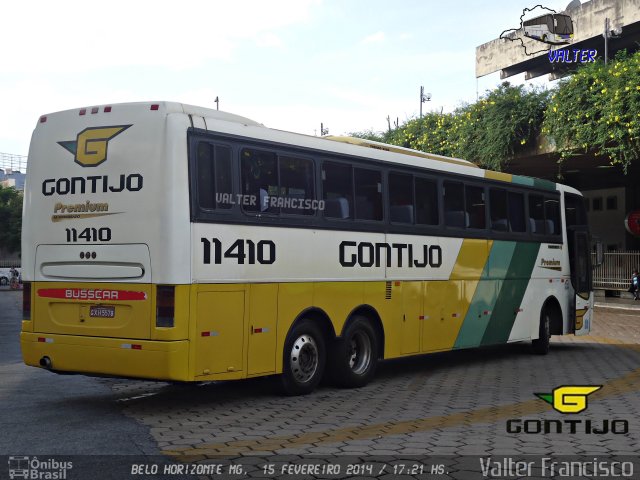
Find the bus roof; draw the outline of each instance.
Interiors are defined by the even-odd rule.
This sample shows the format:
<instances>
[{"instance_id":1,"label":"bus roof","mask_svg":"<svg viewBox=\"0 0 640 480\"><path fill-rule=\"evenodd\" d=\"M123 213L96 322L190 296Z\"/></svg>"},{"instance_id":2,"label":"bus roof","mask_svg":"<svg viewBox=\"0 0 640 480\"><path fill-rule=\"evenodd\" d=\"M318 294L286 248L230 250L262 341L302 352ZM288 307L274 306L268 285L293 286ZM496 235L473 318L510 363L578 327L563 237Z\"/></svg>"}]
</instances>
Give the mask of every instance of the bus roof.
<instances>
[{"instance_id":1,"label":"bus roof","mask_svg":"<svg viewBox=\"0 0 640 480\"><path fill-rule=\"evenodd\" d=\"M58 117L83 115L92 116L97 113L125 110L132 115L153 110L165 115L176 113L204 119L203 127L207 130L248 137L323 151L369 158L381 161L446 171L525 185L538 186L545 184L546 189L556 189L558 184L541 180L482 169L470 161L428 153L416 150L364 139L345 136L331 136L319 137L270 128L261 123L239 115L204 107L166 101L148 102L110 104L78 108L44 115L40 119L40 123L47 121L47 117Z\"/></svg>"}]
</instances>

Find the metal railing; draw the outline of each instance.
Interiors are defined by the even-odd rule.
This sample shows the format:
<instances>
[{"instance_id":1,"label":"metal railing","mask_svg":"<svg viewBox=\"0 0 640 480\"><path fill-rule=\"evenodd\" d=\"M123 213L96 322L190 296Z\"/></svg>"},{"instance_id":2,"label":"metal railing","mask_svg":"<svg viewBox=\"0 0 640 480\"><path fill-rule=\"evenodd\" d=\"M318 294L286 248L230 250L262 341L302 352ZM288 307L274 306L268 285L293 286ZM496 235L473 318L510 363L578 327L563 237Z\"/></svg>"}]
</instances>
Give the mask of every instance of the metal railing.
<instances>
[{"instance_id":1,"label":"metal railing","mask_svg":"<svg viewBox=\"0 0 640 480\"><path fill-rule=\"evenodd\" d=\"M9 268L13 267L20 268L21 264L20 260L6 260L0 259L0 268Z\"/></svg>"},{"instance_id":2,"label":"metal railing","mask_svg":"<svg viewBox=\"0 0 640 480\"><path fill-rule=\"evenodd\" d=\"M640 269L640 251L614 251L604 253L604 260L602 264L594 269L593 276L593 284L595 289L627 291L631 283L632 274L634 270ZM592 253L592 263L596 261L595 253Z\"/></svg>"},{"instance_id":3,"label":"metal railing","mask_svg":"<svg viewBox=\"0 0 640 480\"><path fill-rule=\"evenodd\" d=\"M26 173L27 163L27 156L5 153L0 152L0 168L6 172L8 171Z\"/></svg>"}]
</instances>

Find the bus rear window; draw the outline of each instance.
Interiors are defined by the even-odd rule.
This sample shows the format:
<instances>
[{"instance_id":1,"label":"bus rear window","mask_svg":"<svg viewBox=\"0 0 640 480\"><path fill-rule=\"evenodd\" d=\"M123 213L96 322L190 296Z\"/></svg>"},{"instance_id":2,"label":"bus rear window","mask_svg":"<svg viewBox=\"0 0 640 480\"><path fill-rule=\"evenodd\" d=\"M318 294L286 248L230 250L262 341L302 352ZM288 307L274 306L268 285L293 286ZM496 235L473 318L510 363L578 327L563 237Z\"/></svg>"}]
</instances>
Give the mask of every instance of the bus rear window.
<instances>
[{"instance_id":1,"label":"bus rear window","mask_svg":"<svg viewBox=\"0 0 640 480\"><path fill-rule=\"evenodd\" d=\"M231 208L232 204L231 197L232 188L231 175L231 153L230 148L201 141L197 146L197 167L198 189L198 204L201 209L226 209Z\"/></svg>"}]
</instances>

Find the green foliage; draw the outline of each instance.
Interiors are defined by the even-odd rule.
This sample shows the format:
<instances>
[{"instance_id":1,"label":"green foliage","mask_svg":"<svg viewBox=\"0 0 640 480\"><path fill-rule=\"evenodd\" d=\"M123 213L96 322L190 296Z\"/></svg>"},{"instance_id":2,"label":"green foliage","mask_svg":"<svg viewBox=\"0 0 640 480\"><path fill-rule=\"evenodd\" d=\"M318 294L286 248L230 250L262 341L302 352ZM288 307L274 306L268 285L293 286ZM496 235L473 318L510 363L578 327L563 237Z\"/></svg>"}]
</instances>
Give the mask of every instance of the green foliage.
<instances>
[{"instance_id":1,"label":"green foliage","mask_svg":"<svg viewBox=\"0 0 640 480\"><path fill-rule=\"evenodd\" d=\"M545 90L520 86L513 86L506 82L487 94L475 104L463 106L454 112L456 119L454 124L456 156L473 161L483 167L495 170L502 170L504 166L516 154L529 146L534 145L541 130L541 126L550 93Z\"/></svg>"},{"instance_id":2,"label":"green foliage","mask_svg":"<svg viewBox=\"0 0 640 480\"><path fill-rule=\"evenodd\" d=\"M409 120L398 128L386 133L365 132L361 134L351 134L364 138L372 139L431 153L462 158L472 161L486 168L501 170L508 160L528 145L534 144L540 132L542 120L549 95L547 91L519 86L513 86L506 82L493 91L489 91L476 103L461 106L452 113L427 113L424 117Z\"/></svg>"},{"instance_id":3,"label":"green foliage","mask_svg":"<svg viewBox=\"0 0 640 480\"><path fill-rule=\"evenodd\" d=\"M613 164L620 164L626 172L631 161L640 155L640 51L630 56L621 51L614 60L605 65L601 61L584 65L570 78L562 81L551 100L545 116L543 127L544 133L553 137L562 158L587 152L606 157Z\"/></svg>"},{"instance_id":4,"label":"green foliage","mask_svg":"<svg viewBox=\"0 0 640 480\"><path fill-rule=\"evenodd\" d=\"M12 187L9 188L0 186L0 247L12 252L20 251L22 210L23 198L22 194Z\"/></svg>"}]
</instances>

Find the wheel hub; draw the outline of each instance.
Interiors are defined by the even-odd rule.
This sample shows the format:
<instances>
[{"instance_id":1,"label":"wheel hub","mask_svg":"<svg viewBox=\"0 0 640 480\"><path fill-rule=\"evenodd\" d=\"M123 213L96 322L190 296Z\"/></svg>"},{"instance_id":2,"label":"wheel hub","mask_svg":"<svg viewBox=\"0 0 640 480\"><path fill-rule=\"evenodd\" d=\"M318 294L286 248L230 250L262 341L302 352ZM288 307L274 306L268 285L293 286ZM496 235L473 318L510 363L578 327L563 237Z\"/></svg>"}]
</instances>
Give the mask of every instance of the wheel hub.
<instances>
[{"instance_id":1,"label":"wheel hub","mask_svg":"<svg viewBox=\"0 0 640 480\"><path fill-rule=\"evenodd\" d=\"M300 336L294 343L291 351L290 360L291 370L295 379L299 382L304 383L310 381L317 371L319 360L319 354L317 345L312 336L304 334Z\"/></svg>"}]
</instances>

